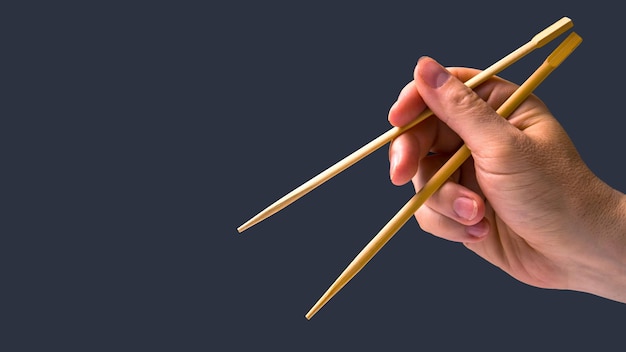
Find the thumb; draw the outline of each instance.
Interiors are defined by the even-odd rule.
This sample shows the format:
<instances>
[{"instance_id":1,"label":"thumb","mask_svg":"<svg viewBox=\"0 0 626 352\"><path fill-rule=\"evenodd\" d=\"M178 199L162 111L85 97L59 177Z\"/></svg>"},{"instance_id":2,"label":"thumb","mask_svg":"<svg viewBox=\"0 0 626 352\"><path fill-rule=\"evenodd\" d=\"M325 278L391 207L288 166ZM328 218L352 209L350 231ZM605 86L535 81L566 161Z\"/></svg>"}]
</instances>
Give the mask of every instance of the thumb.
<instances>
[{"instance_id":1,"label":"thumb","mask_svg":"<svg viewBox=\"0 0 626 352\"><path fill-rule=\"evenodd\" d=\"M428 57L419 58L415 71L415 84L420 95L426 104L436 116L458 134L472 151L478 151L482 148L496 144L506 142L507 136L512 135L506 131L520 132L503 118L476 93L464 84L436 61Z\"/></svg>"}]
</instances>

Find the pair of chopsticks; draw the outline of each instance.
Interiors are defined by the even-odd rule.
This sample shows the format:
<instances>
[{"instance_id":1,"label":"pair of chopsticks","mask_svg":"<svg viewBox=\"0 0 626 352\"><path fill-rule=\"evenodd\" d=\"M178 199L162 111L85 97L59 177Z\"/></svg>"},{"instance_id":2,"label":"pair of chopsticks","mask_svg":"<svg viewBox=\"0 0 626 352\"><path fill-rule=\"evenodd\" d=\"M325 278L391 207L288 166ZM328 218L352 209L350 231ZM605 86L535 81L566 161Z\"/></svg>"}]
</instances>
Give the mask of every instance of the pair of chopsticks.
<instances>
[{"instance_id":1,"label":"pair of chopsticks","mask_svg":"<svg viewBox=\"0 0 626 352\"><path fill-rule=\"evenodd\" d=\"M379 232L355 258L305 316L308 320L315 314L369 262L373 257L413 215L418 209L460 166L472 153L464 144L442 167L400 210ZM272 204L242 225L237 229L240 233L279 211L341 172L432 115L428 108L409 124L403 127L394 127L287 194ZM575 33L571 33L547 58L540 66L497 110L498 114L506 118L537 88L542 81L572 53L583 39ZM542 47L574 26L570 18L564 17L534 36L531 40L464 83L472 89L536 49Z\"/></svg>"}]
</instances>

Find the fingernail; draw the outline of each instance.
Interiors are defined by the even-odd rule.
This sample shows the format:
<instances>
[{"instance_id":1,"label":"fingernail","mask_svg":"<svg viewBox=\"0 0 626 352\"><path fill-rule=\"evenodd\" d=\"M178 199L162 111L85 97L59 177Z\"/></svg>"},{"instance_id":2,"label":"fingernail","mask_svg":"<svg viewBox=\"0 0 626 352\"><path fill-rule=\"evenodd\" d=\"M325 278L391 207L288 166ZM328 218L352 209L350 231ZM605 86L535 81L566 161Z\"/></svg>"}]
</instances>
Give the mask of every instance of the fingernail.
<instances>
[{"instance_id":1,"label":"fingernail","mask_svg":"<svg viewBox=\"0 0 626 352\"><path fill-rule=\"evenodd\" d=\"M461 218L468 220L472 220L476 217L478 210L478 205L476 201L470 198L464 197L458 197L453 203L453 209L456 214Z\"/></svg>"},{"instance_id":2,"label":"fingernail","mask_svg":"<svg viewBox=\"0 0 626 352\"><path fill-rule=\"evenodd\" d=\"M426 84L433 88L438 88L442 86L450 77L450 73L444 68L435 61L431 59L420 58L418 62L419 70L419 74Z\"/></svg>"},{"instance_id":3,"label":"fingernail","mask_svg":"<svg viewBox=\"0 0 626 352\"><path fill-rule=\"evenodd\" d=\"M468 226L466 228L466 233L474 237L479 238L485 237L488 233L489 229L489 224L485 221L483 220L474 225Z\"/></svg>"}]
</instances>

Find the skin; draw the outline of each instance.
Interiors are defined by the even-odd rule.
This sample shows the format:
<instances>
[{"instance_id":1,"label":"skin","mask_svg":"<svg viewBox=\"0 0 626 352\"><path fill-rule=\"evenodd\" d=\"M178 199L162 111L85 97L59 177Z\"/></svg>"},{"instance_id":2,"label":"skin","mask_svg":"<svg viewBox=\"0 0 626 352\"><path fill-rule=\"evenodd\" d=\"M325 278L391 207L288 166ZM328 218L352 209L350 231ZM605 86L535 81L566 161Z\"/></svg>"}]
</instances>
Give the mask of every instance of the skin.
<instances>
[{"instance_id":1,"label":"skin","mask_svg":"<svg viewBox=\"0 0 626 352\"><path fill-rule=\"evenodd\" d=\"M460 243L523 283L542 288L575 290L626 303L626 196L603 182L585 165L565 131L539 98L531 95L506 121L494 111L518 86L497 77L488 81L473 91L462 83L479 72L468 68L444 68L433 59L425 57L419 60L414 73L414 80L404 88L390 110L388 118L393 126L404 126L428 106L435 115L395 139L390 146L390 177L393 184L400 185L412 181L417 191L464 142L472 152L472 156L414 215L423 230L441 238Z\"/></svg>"}]
</instances>

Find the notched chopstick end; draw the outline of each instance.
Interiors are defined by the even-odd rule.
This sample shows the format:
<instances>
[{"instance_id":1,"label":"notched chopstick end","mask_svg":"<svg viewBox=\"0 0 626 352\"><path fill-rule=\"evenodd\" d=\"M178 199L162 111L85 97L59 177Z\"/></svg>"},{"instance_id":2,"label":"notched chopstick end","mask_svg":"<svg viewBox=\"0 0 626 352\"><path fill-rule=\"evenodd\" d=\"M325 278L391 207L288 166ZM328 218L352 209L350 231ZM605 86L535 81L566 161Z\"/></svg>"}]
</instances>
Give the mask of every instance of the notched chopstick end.
<instances>
[{"instance_id":1,"label":"notched chopstick end","mask_svg":"<svg viewBox=\"0 0 626 352\"><path fill-rule=\"evenodd\" d=\"M536 47L541 47L567 31L573 27L573 22L569 17L564 17L545 29L541 32L534 36L531 41L535 43Z\"/></svg>"}]
</instances>

